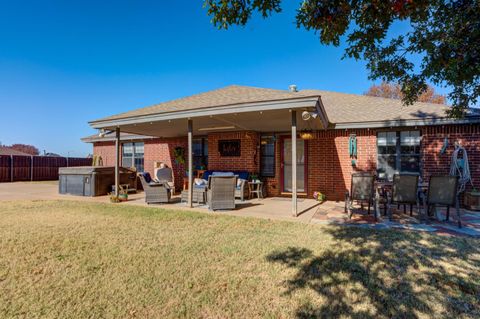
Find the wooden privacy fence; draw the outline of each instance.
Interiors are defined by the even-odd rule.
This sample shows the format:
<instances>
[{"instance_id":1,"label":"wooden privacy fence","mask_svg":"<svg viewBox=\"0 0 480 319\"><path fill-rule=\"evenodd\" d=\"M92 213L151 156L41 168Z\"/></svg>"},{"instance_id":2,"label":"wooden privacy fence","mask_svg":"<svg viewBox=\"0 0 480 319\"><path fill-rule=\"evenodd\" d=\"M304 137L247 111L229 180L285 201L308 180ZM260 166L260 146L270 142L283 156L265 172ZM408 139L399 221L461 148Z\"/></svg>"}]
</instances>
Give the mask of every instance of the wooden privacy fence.
<instances>
[{"instance_id":1,"label":"wooden privacy fence","mask_svg":"<svg viewBox=\"0 0 480 319\"><path fill-rule=\"evenodd\" d=\"M58 180L58 171L60 167L84 166L88 166L92 165L92 158L84 158L37 156L2 155L0 155L0 182L27 181L52 180Z\"/></svg>"}]
</instances>

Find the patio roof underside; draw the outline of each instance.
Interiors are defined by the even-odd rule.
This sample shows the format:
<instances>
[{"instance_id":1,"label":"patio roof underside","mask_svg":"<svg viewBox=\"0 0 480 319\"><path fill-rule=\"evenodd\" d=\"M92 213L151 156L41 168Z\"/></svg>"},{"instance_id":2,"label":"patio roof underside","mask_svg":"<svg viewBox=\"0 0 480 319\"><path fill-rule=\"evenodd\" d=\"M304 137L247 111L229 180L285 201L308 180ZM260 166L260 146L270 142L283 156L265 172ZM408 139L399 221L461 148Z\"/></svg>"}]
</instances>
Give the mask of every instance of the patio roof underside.
<instances>
[{"instance_id":1,"label":"patio roof underside","mask_svg":"<svg viewBox=\"0 0 480 319\"><path fill-rule=\"evenodd\" d=\"M158 118L151 117L117 120L104 123L98 122L92 123L92 127L100 129L113 130L117 127L123 132L160 137L177 137L186 136L188 125L188 119L192 119L194 135L205 135L212 133L238 131L277 132L290 132L292 124L291 112L295 109L297 120L297 130L318 130L326 128L328 123L323 115L305 121L302 118L302 111L317 112L322 112L319 106L314 103L300 107L269 109L255 108L255 110L243 111L239 109L231 108L231 112L224 112L217 114L210 112L203 112L190 116L186 116L172 114L168 116L163 115Z\"/></svg>"}]
</instances>

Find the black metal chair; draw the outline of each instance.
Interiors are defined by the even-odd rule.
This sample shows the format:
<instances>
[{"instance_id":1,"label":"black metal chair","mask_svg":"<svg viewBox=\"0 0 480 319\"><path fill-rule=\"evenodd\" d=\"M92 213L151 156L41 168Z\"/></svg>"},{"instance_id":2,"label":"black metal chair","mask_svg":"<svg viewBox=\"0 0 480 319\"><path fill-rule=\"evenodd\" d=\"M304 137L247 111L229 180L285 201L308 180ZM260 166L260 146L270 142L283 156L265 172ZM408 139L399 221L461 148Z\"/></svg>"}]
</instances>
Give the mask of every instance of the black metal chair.
<instances>
[{"instance_id":1,"label":"black metal chair","mask_svg":"<svg viewBox=\"0 0 480 319\"><path fill-rule=\"evenodd\" d=\"M429 181L429 185L427 195L424 202L425 210L427 215L431 216L432 207L434 212L435 212L437 206L443 206L447 208L446 221L448 221L450 216L450 207L455 206L457 207L458 226L461 227L460 210L457 204L458 178L457 176L443 175L445 176L431 176Z\"/></svg>"},{"instance_id":2,"label":"black metal chair","mask_svg":"<svg viewBox=\"0 0 480 319\"><path fill-rule=\"evenodd\" d=\"M389 211L391 214L390 206L395 203L398 206L403 205L403 210L406 215L406 205L410 205L410 216L414 215L413 214L412 208L415 204L417 207L417 211L419 211L418 190L418 184L419 176L411 174L394 174L393 179L392 193L389 197ZM391 215L389 216L391 219Z\"/></svg>"},{"instance_id":3,"label":"black metal chair","mask_svg":"<svg viewBox=\"0 0 480 319\"><path fill-rule=\"evenodd\" d=\"M374 187L375 175L368 173L354 173L352 175L350 193L347 189L345 196L345 213L348 213L348 217L351 218L353 213L353 201L361 202L360 203L363 209L364 203L367 203L368 207L367 213L370 214L371 206L373 201L374 193Z\"/></svg>"}]
</instances>

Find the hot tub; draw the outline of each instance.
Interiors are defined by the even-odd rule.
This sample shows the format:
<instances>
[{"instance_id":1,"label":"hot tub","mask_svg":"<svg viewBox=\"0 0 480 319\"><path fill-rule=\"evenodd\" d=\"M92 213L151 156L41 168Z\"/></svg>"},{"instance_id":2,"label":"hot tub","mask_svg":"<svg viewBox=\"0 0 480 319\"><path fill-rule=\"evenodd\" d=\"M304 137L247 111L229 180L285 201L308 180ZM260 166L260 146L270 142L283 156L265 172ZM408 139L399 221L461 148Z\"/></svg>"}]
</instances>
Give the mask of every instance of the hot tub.
<instances>
[{"instance_id":1,"label":"hot tub","mask_svg":"<svg viewBox=\"0 0 480 319\"><path fill-rule=\"evenodd\" d=\"M93 166L81 166L79 167L67 167L59 168L59 193L82 196L97 196L106 195L111 192L112 187L115 183L115 167ZM136 188L136 172L130 169L121 167L120 170L120 184L128 184L130 188Z\"/></svg>"}]
</instances>

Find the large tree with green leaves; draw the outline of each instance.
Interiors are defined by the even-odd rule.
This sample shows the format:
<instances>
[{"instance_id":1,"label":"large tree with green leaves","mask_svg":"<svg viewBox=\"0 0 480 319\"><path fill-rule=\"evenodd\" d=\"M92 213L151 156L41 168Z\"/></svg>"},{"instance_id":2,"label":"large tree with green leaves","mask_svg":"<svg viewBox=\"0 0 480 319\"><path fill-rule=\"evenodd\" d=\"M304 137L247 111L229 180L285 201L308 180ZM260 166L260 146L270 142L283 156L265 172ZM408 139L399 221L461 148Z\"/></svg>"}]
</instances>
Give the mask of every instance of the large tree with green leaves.
<instances>
[{"instance_id":1,"label":"large tree with green leaves","mask_svg":"<svg viewBox=\"0 0 480 319\"><path fill-rule=\"evenodd\" d=\"M366 60L370 79L400 83L404 104L412 104L428 87L427 82L452 88L448 96L453 106L449 112L451 117L462 117L470 106L475 105L480 95L480 0L447 1L434 0L304 0L297 11L296 19L297 27L315 31L319 36L321 43L338 46L343 37L346 43L345 57ZM254 12L266 17L281 11L281 0L205 0L204 4L212 18L212 23L219 28L227 29L230 25L246 25ZM389 36L389 31L394 23L399 21L410 25L408 32L394 37Z\"/></svg>"}]
</instances>

